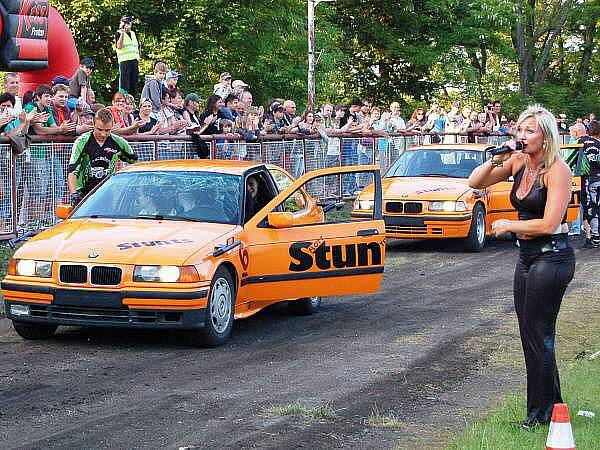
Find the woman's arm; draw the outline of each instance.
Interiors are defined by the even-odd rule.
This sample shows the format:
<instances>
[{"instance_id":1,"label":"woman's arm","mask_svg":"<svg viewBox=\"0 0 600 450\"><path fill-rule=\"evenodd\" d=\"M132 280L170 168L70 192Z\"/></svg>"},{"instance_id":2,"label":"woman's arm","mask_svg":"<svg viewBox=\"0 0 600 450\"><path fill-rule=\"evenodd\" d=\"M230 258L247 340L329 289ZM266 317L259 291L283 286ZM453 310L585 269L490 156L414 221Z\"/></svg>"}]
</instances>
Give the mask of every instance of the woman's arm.
<instances>
[{"instance_id":1,"label":"woman's arm","mask_svg":"<svg viewBox=\"0 0 600 450\"><path fill-rule=\"evenodd\" d=\"M492 227L492 231L496 236L511 232L522 235L533 236L541 236L554 234L563 220L571 197L571 185L572 181L571 172L569 168L564 161L557 161L552 166L545 176L545 181L547 188L547 199L543 218L539 219L523 220L499 220L493 223Z\"/></svg>"},{"instance_id":2,"label":"woman's arm","mask_svg":"<svg viewBox=\"0 0 600 450\"><path fill-rule=\"evenodd\" d=\"M498 155L483 163L474 170L469 177L469 186L476 189L481 189L507 179L517 171L524 163L524 155L519 152L511 152L504 154Z\"/></svg>"}]
</instances>

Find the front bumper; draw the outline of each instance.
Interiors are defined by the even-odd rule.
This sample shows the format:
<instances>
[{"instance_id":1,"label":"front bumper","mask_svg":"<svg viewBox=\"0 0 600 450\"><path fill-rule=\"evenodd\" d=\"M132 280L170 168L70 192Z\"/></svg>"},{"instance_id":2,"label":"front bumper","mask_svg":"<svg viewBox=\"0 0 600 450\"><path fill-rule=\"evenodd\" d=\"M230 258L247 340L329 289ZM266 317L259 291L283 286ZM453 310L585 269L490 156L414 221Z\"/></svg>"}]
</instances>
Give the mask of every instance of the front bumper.
<instances>
[{"instance_id":1,"label":"front bumper","mask_svg":"<svg viewBox=\"0 0 600 450\"><path fill-rule=\"evenodd\" d=\"M464 238L468 235L471 223L472 216L469 212L465 214L446 216L399 216L383 215L386 228L386 237L392 238L409 239L438 238Z\"/></svg>"},{"instance_id":2,"label":"front bumper","mask_svg":"<svg viewBox=\"0 0 600 450\"><path fill-rule=\"evenodd\" d=\"M189 292L166 292L87 289L70 289L2 282L2 289L4 297L6 315L9 319L24 322L78 326L109 327L149 329L198 329L204 326L208 289ZM13 314L11 305L28 305L29 314Z\"/></svg>"}]
</instances>

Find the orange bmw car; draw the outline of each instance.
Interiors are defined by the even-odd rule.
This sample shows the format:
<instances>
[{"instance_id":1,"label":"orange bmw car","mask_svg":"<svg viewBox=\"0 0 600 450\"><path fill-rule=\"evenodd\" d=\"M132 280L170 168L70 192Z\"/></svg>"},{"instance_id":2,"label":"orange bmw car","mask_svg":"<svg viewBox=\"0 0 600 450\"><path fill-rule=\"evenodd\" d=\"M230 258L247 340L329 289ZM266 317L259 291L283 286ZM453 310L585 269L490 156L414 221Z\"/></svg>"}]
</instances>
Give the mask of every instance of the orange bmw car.
<instances>
[{"instance_id":1,"label":"orange bmw car","mask_svg":"<svg viewBox=\"0 0 600 450\"><path fill-rule=\"evenodd\" d=\"M375 292L379 288L384 267L385 247L385 229L381 214L381 186L378 166L341 167L314 171L295 180L281 168L250 162L190 160L141 163L126 167L105 180L74 209L66 205L57 207L57 214L64 221L32 238L16 251L1 286L7 315L20 335L27 339L51 338L59 325L189 330L190 342L211 346L222 344L230 336L234 320L249 316L274 303L287 301L294 312L307 315L316 311L323 296ZM357 221L350 220L352 201L322 195L331 184L341 185L341 177L346 173L370 176L374 182L374 210Z\"/></svg>"},{"instance_id":2,"label":"orange bmw car","mask_svg":"<svg viewBox=\"0 0 600 450\"><path fill-rule=\"evenodd\" d=\"M517 219L517 213L510 203L509 196L513 184L512 179L494 185L482 190L473 189L468 186L468 178L473 169L488 159L489 145L471 144L439 144L409 148L390 167L382 180L383 212L387 237L400 239L459 238L464 240L465 248L470 251L482 250L491 231L491 224L498 219ZM357 198L354 204L353 218L361 218L370 214L374 198L373 186L368 186ZM575 220L579 209L578 192L580 188L580 177L573 177L573 195L568 211L568 220Z\"/></svg>"}]
</instances>

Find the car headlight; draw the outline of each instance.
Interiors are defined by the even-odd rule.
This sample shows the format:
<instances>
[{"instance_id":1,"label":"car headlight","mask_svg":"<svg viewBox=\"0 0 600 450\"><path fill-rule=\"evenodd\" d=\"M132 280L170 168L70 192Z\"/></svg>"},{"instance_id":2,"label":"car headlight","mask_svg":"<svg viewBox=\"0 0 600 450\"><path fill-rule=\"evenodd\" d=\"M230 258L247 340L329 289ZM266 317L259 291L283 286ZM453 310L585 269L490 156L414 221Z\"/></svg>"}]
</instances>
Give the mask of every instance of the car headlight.
<instances>
[{"instance_id":1,"label":"car headlight","mask_svg":"<svg viewBox=\"0 0 600 450\"><path fill-rule=\"evenodd\" d=\"M162 282L166 283L183 282L196 282L200 280L195 266L185 266L181 267L175 266L135 266L133 280L135 282Z\"/></svg>"},{"instance_id":2,"label":"car headlight","mask_svg":"<svg viewBox=\"0 0 600 450\"><path fill-rule=\"evenodd\" d=\"M354 203L354 209L357 210L372 210L374 205L374 200L365 200L357 198Z\"/></svg>"},{"instance_id":3,"label":"car headlight","mask_svg":"<svg viewBox=\"0 0 600 450\"><path fill-rule=\"evenodd\" d=\"M48 261L40 261L24 259L19 259L21 260L17 260L16 267L16 274L22 276L51 277L52 273L52 262Z\"/></svg>"},{"instance_id":4,"label":"car headlight","mask_svg":"<svg viewBox=\"0 0 600 450\"><path fill-rule=\"evenodd\" d=\"M462 212L466 211L466 203L462 201L433 201L429 203L429 210L432 211L455 212Z\"/></svg>"}]
</instances>

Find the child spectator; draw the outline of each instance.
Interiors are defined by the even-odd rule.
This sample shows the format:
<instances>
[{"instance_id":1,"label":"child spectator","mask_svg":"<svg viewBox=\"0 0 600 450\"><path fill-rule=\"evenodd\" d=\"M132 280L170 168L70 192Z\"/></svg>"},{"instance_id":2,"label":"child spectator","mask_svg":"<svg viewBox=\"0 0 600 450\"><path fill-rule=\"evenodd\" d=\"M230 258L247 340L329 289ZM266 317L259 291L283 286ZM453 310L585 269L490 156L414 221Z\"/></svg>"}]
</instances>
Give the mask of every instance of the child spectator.
<instances>
[{"instance_id":1,"label":"child spectator","mask_svg":"<svg viewBox=\"0 0 600 450\"><path fill-rule=\"evenodd\" d=\"M95 65L93 61L90 57L83 57L80 61L79 69L75 73L69 84L70 93L69 91L70 96L77 98L84 102L88 103L88 95L91 88L91 84L90 77Z\"/></svg>"},{"instance_id":2,"label":"child spectator","mask_svg":"<svg viewBox=\"0 0 600 450\"><path fill-rule=\"evenodd\" d=\"M231 160L235 147L235 142L231 139L233 131L233 122L227 119L223 119L221 122L221 130L222 134L226 136L225 139L217 141L217 158L227 160Z\"/></svg>"},{"instance_id":3,"label":"child spectator","mask_svg":"<svg viewBox=\"0 0 600 450\"><path fill-rule=\"evenodd\" d=\"M168 70L166 64L162 62L156 62L154 69L154 78L149 79L145 84L142 90L142 97L148 98L152 101L154 113L158 113L161 108L161 94L163 86L163 81Z\"/></svg>"}]
</instances>

